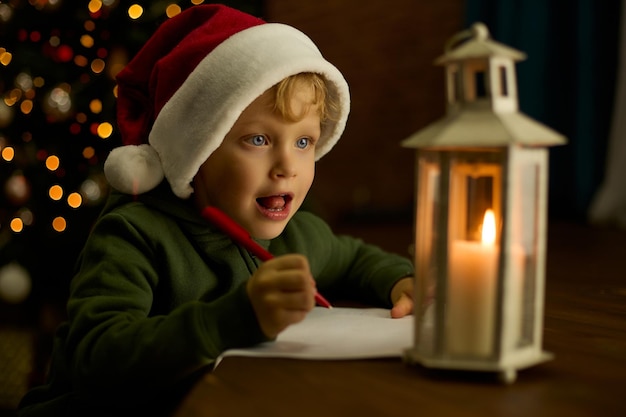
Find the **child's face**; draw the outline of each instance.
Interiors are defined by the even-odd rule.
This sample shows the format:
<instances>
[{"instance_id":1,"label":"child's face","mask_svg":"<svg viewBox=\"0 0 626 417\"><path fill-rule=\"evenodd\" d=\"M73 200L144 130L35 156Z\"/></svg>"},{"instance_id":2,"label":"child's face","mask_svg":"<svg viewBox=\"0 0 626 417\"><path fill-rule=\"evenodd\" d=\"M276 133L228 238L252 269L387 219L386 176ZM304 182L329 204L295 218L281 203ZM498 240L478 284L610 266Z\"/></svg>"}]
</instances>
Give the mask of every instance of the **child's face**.
<instances>
[{"instance_id":1,"label":"child's face","mask_svg":"<svg viewBox=\"0 0 626 417\"><path fill-rule=\"evenodd\" d=\"M307 89L303 88L296 91L290 103L296 115L303 109L310 107L301 121L289 122L272 111L269 93L265 93L254 101L241 115L221 144L200 168L194 182L196 200L201 206L212 205L222 210L248 231L253 237L261 239L272 239L280 234L290 219L300 207L312 184L315 165L315 144L320 136L320 117L315 106L309 106L314 94Z\"/></svg>"}]
</instances>

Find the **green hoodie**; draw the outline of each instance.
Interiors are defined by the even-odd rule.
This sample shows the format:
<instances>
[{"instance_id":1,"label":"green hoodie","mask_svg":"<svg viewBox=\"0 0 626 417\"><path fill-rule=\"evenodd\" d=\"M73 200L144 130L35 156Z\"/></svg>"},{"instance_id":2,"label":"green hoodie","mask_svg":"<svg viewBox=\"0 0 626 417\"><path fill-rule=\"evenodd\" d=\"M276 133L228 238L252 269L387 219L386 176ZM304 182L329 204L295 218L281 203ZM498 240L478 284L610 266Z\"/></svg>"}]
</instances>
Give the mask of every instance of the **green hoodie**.
<instances>
[{"instance_id":1,"label":"green hoodie","mask_svg":"<svg viewBox=\"0 0 626 417\"><path fill-rule=\"evenodd\" d=\"M204 220L190 202L176 198L165 184L151 192L135 197L113 192L92 230L79 260L77 273L72 281L67 307L68 319L57 332L48 384L29 391L20 404L20 416L127 415L163 412L174 405L198 375L206 371L223 351L230 348L250 346L265 341L245 289L245 283L261 262ZM383 251L354 238L334 235L327 224L310 212L300 211L294 215L281 235L273 240L258 242L275 255L298 253L306 255L319 291L330 299L353 300L371 305L390 307L390 291L396 280L414 274L410 260Z\"/></svg>"}]
</instances>

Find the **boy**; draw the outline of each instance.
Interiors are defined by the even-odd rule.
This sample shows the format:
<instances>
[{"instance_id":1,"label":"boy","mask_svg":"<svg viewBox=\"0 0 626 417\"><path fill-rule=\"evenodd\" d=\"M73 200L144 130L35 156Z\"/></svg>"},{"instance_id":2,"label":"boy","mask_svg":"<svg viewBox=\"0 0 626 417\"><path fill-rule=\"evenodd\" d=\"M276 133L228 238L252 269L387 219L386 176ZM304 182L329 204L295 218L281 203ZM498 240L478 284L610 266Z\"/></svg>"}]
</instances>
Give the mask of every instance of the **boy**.
<instances>
[{"instance_id":1,"label":"boy","mask_svg":"<svg viewBox=\"0 0 626 417\"><path fill-rule=\"evenodd\" d=\"M48 385L30 391L22 402L20 415L150 415L168 413L188 386L225 350L274 339L286 327L303 319L313 307L316 289L332 299L352 299L369 304L392 307L391 317L400 317L412 312L412 263L348 237L335 236L321 219L304 211L298 211L313 181L315 161L329 151L343 132L349 109L348 87L338 70L325 60L307 37L289 26L267 23L222 5L195 6L164 23L118 77L118 122L125 145L112 151L105 164L105 173L114 189L85 246L68 300L68 320L58 331ZM263 264L198 214L208 204L223 210L276 256Z\"/></svg>"}]
</instances>

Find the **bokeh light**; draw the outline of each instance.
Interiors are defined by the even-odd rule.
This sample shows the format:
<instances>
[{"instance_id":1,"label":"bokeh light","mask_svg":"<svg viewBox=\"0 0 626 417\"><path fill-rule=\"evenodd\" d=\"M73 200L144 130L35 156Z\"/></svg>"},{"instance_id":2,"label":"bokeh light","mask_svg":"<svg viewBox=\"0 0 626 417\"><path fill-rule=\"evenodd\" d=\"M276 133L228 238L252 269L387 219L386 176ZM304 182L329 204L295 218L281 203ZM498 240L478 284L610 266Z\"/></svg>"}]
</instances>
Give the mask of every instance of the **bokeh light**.
<instances>
[{"instance_id":1,"label":"bokeh light","mask_svg":"<svg viewBox=\"0 0 626 417\"><path fill-rule=\"evenodd\" d=\"M68 83L61 83L50 91L47 95L43 104L43 108L46 114L54 120L60 121L66 119L71 115L72 101L70 94L71 88Z\"/></svg>"},{"instance_id":2,"label":"bokeh light","mask_svg":"<svg viewBox=\"0 0 626 417\"><path fill-rule=\"evenodd\" d=\"M60 164L60 161L58 157L54 155L50 155L46 160L45 166L51 171L55 171L59 168Z\"/></svg>"},{"instance_id":3,"label":"bokeh light","mask_svg":"<svg viewBox=\"0 0 626 417\"><path fill-rule=\"evenodd\" d=\"M24 72L22 72L17 75L15 82L16 86L23 90L23 91L27 91L33 87L33 82L32 78L29 73Z\"/></svg>"},{"instance_id":4,"label":"bokeh light","mask_svg":"<svg viewBox=\"0 0 626 417\"><path fill-rule=\"evenodd\" d=\"M97 114L101 113L103 108L102 101L98 99L94 99L90 101L89 106L91 112L95 114Z\"/></svg>"},{"instance_id":5,"label":"bokeh light","mask_svg":"<svg viewBox=\"0 0 626 417\"><path fill-rule=\"evenodd\" d=\"M18 206L24 204L29 200L31 193L31 185L26 177L19 171L12 174L7 180L4 185L4 190L7 198L13 205Z\"/></svg>"},{"instance_id":6,"label":"bokeh light","mask_svg":"<svg viewBox=\"0 0 626 417\"><path fill-rule=\"evenodd\" d=\"M60 216L53 219L52 224L53 229L58 232L62 232L66 230L67 224L66 219Z\"/></svg>"},{"instance_id":7,"label":"bokeh light","mask_svg":"<svg viewBox=\"0 0 626 417\"><path fill-rule=\"evenodd\" d=\"M10 227L13 232L18 233L22 232L24 227L23 221L19 218L13 218L10 223Z\"/></svg>"},{"instance_id":8,"label":"bokeh light","mask_svg":"<svg viewBox=\"0 0 626 417\"><path fill-rule=\"evenodd\" d=\"M71 61L74 55L74 51L73 50L70 46L66 45L60 45L57 49L56 58L61 62L67 62Z\"/></svg>"},{"instance_id":9,"label":"bokeh light","mask_svg":"<svg viewBox=\"0 0 626 417\"><path fill-rule=\"evenodd\" d=\"M83 26L85 30L91 32L95 30L96 28L95 22L92 20L86 20Z\"/></svg>"},{"instance_id":10,"label":"bokeh light","mask_svg":"<svg viewBox=\"0 0 626 417\"><path fill-rule=\"evenodd\" d=\"M6 104L6 101L0 100L0 128L4 128L10 125L14 118L15 111L12 107Z\"/></svg>"},{"instance_id":11,"label":"bokeh light","mask_svg":"<svg viewBox=\"0 0 626 417\"><path fill-rule=\"evenodd\" d=\"M80 188L80 192L85 199L88 204L95 204L102 200L104 196L104 192L98 182L93 179L89 178L82 183Z\"/></svg>"},{"instance_id":12,"label":"bokeh light","mask_svg":"<svg viewBox=\"0 0 626 417\"><path fill-rule=\"evenodd\" d=\"M7 265L3 265L0 269L0 299L11 304L18 304L26 300L32 289L32 281L27 269L16 262L12 262Z\"/></svg>"},{"instance_id":13,"label":"bokeh light","mask_svg":"<svg viewBox=\"0 0 626 417\"><path fill-rule=\"evenodd\" d=\"M131 19L135 20L141 17L143 13L143 7L138 4L132 4L128 9L128 14Z\"/></svg>"},{"instance_id":14,"label":"bokeh light","mask_svg":"<svg viewBox=\"0 0 626 417\"><path fill-rule=\"evenodd\" d=\"M25 100L21 103L20 108L21 112L26 115L31 113L31 112L33 108L33 104L32 100Z\"/></svg>"},{"instance_id":15,"label":"bokeh light","mask_svg":"<svg viewBox=\"0 0 626 417\"><path fill-rule=\"evenodd\" d=\"M78 55L74 58L74 62L77 66L81 67L85 67L87 66L89 62L87 58L84 56L82 55Z\"/></svg>"},{"instance_id":16,"label":"bokeh light","mask_svg":"<svg viewBox=\"0 0 626 417\"><path fill-rule=\"evenodd\" d=\"M113 127L111 123L105 122L100 124L99 124L97 128L97 133L100 138L105 139L109 137L110 137L113 132Z\"/></svg>"},{"instance_id":17,"label":"bokeh light","mask_svg":"<svg viewBox=\"0 0 626 417\"><path fill-rule=\"evenodd\" d=\"M73 208L77 208L81 206L82 202L82 197L79 193L75 192L73 193L72 193L68 196L67 201L68 205Z\"/></svg>"},{"instance_id":18,"label":"bokeh light","mask_svg":"<svg viewBox=\"0 0 626 417\"><path fill-rule=\"evenodd\" d=\"M0 48L0 64L7 66L11 63L12 58L12 54L4 49L5 48Z\"/></svg>"},{"instance_id":19,"label":"bokeh light","mask_svg":"<svg viewBox=\"0 0 626 417\"><path fill-rule=\"evenodd\" d=\"M53 200L57 201L60 200L63 196L63 188L59 185L54 185L49 188L49 197Z\"/></svg>"},{"instance_id":20,"label":"bokeh light","mask_svg":"<svg viewBox=\"0 0 626 417\"><path fill-rule=\"evenodd\" d=\"M93 47L94 43L95 43L93 37L89 35L86 34L81 36L80 41L81 45L85 47L85 48L89 48Z\"/></svg>"},{"instance_id":21,"label":"bokeh light","mask_svg":"<svg viewBox=\"0 0 626 417\"><path fill-rule=\"evenodd\" d=\"M171 4L167 6L166 10L166 14L168 18L171 18L179 14L182 10L180 6L176 4Z\"/></svg>"},{"instance_id":22,"label":"bokeh light","mask_svg":"<svg viewBox=\"0 0 626 417\"><path fill-rule=\"evenodd\" d=\"M11 18L13 14L13 11L11 7L7 4L0 4L0 21L4 22L8 22Z\"/></svg>"},{"instance_id":23,"label":"bokeh light","mask_svg":"<svg viewBox=\"0 0 626 417\"><path fill-rule=\"evenodd\" d=\"M27 208L24 208L19 211L19 217L22 221L24 225L28 226L32 225L34 218L32 211Z\"/></svg>"},{"instance_id":24,"label":"bokeh light","mask_svg":"<svg viewBox=\"0 0 626 417\"><path fill-rule=\"evenodd\" d=\"M13 147L8 146L4 148L3 147L1 155L3 159L8 162L12 161L15 155L15 152Z\"/></svg>"},{"instance_id":25,"label":"bokeh light","mask_svg":"<svg viewBox=\"0 0 626 417\"><path fill-rule=\"evenodd\" d=\"M104 70L105 66L105 61L99 58L92 60L91 66L91 70L95 73L98 74L102 72Z\"/></svg>"},{"instance_id":26,"label":"bokeh light","mask_svg":"<svg viewBox=\"0 0 626 417\"><path fill-rule=\"evenodd\" d=\"M82 154L85 159L90 159L94 157L95 155L95 150L93 147L89 146L89 147L84 148Z\"/></svg>"},{"instance_id":27,"label":"bokeh light","mask_svg":"<svg viewBox=\"0 0 626 417\"><path fill-rule=\"evenodd\" d=\"M88 10L93 14L97 13L101 10L102 6L102 1L98 0L91 0L88 4Z\"/></svg>"}]
</instances>

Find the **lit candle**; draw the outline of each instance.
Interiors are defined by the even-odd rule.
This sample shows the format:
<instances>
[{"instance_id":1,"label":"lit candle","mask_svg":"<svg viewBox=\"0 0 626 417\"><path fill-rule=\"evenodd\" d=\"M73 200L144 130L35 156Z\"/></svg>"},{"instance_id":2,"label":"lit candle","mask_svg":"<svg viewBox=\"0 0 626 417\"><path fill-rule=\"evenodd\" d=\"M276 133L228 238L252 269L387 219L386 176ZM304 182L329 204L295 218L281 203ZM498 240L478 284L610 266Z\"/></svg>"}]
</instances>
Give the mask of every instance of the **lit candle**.
<instances>
[{"instance_id":1,"label":"lit candle","mask_svg":"<svg viewBox=\"0 0 626 417\"><path fill-rule=\"evenodd\" d=\"M495 296L497 276L497 266L499 250L496 244L496 234L495 217L492 210L487 210L484 217L482 228L482 238L481 242L458 240L451 243L448 282L447 313L446 333L447 352L452 355L475 356L488 356L492 353L495 321Z\"/></svg>"}]
</instances>

